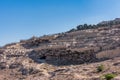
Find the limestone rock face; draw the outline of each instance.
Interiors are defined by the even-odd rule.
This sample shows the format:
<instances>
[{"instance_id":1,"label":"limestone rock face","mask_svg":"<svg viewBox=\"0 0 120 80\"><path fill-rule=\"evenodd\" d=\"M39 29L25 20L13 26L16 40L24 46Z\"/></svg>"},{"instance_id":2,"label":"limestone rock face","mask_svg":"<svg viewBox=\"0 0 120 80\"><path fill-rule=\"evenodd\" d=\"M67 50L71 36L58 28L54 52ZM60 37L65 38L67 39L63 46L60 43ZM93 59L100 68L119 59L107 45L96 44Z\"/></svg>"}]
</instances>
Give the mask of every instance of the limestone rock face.
<instances>
[{"instance_id":1,"label":"limestone rock face","mask_svg":"<svg viewBox=\"0 0 120 80\"><path fill-rule=\"evenodd\" d=\"M74 51L69 49L63 48L57 48L55 49L48 49L34 50L29 54L29 57L33 59L37 62L39 62L43 60L49 63L59 65L76 64L78 64L88 62L92 62L96 60L95 54L93 50L87 50L83 52L79 51Z\"/></svg>"}]
</instances>

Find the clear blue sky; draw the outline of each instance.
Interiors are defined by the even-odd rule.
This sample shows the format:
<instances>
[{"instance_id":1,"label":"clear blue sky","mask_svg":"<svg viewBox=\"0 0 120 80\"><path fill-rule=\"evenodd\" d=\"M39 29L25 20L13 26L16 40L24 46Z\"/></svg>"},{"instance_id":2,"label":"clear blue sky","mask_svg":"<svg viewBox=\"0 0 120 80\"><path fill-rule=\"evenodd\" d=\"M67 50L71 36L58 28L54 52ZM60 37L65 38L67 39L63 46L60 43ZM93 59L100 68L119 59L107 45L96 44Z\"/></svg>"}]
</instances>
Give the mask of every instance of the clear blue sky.
<instances>
[{"instance_id":1,"label":"clear blue sky","mask_svg":"<svg viewBox=\"0 0 120 80\"><path fill-rule=\"evenodd\" d=\"M91 24L95 23L95 24L103 20L107 20L117 18L115 17L120 17L120 0L0 0L0 46L4 45L4 44L18 41L22 39L26 39L32 37L33 35L38 36L44 35L45 34L49 34L67 31L68 30L74 27L79 24L87 23L91 23Z\"/></svg>"}]
</instances>

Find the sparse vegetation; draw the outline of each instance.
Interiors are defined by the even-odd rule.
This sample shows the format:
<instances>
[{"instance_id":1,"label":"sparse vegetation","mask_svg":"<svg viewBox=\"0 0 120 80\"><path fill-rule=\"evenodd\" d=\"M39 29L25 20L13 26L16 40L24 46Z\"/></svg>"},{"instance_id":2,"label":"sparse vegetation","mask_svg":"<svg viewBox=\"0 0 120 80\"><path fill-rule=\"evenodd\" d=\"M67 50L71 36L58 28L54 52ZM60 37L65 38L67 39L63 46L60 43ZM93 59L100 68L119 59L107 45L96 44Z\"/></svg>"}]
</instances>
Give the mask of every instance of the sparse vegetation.
<instances>
[{"instance_id":1,"label":"sparse vegetation","mask_svg":"<svg viewBox=\"0 0 120 80\"><path fill-rule=\"evenodd\" d=\"M110 80L114 78L115 76L116 78L116 75L111 73L112 74L105 74L104 76L106 80Z\"/></svg>"},{"instance_id":2,"label":"sparse vegetation","mask_svg":"<svg viewBox=\"0 0 120 80\"><path fill-rule=\"evenodd\" d=\"M104 69L104 64L103 66L102 64L97 67L97 72L102 72Z\"/></svg>"},{"instance_id":3,"label":"sparse vegetation","mask_svg":"<svg viewBox=\"0 0 120 80\"><path fill-rule=\"evenodd\" d=\"M82 24L75 27L77 28L74 28L68 31L69 32L77 31L80 30L93 29L101 27L112 27L114 25L119 25L120 24L120 20L119 22L120 18L116 18L116 19L108 21L103 21L95 25L93 24L94 25L90 24Z\"/></svg>"}]
</instances>

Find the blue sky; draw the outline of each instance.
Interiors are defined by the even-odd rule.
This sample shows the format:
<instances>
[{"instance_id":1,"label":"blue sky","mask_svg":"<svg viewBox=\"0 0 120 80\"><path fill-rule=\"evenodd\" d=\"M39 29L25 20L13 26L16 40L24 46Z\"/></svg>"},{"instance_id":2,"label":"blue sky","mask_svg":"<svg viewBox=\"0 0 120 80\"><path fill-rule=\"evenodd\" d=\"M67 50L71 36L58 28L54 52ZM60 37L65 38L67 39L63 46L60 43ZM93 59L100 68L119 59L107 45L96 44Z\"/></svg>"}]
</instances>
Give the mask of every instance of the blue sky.
<instances>
[{"instance_id":1,"label":"blue sky","mask_svg":"<svg viewBox=\"0 0 120 80\"><path fill-rule=\"evenodd\" d=\"M54 33L63 32L75 27L76 26L79 24L87 23L90 24L95 24L103 20L108 20L120 17L120 0L0 0L0 46L1 46L8 43L15 42L16 42L22 39L27 39L33 36L41 36L45 34L50 34Z\"/></svg>"}]
</instances>

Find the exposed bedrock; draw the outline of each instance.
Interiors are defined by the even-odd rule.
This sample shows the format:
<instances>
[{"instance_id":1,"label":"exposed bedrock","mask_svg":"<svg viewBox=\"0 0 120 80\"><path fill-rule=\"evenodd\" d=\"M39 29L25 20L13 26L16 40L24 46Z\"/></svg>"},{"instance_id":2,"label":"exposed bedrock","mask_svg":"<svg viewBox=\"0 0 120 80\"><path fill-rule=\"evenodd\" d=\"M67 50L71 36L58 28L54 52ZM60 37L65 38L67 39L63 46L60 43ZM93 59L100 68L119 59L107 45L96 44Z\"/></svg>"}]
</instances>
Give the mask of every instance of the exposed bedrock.
<instances>
[{"instance_id":1,"label":"exposed bedrock","mask_svg":"<svg viewBox=\"0 0 120 80\"><path fill-rule=\"evenodd\" d=\"M75 64L79 64L87 62L92 62L96 60L96 58L95 54L93 50L87 50L83 52L79 51L76 51L64 48L60 48L62 49L42 49L38 50L37 48L37 50L33 50L29 55L30 59L31 58L36 62L40 63L44 62L55 65L64 65Z\"/></svg>"}]
</instances>

